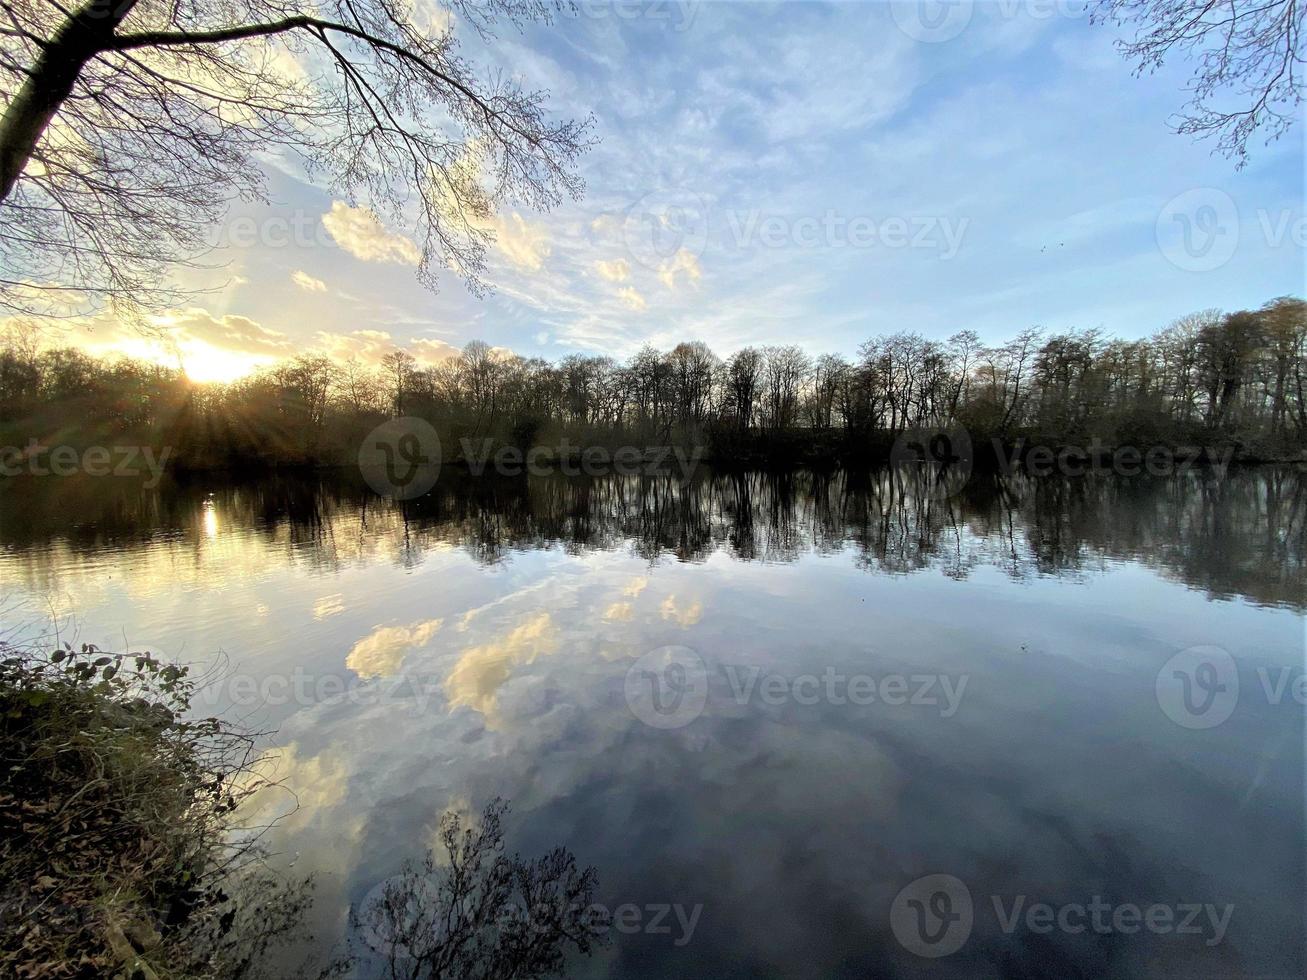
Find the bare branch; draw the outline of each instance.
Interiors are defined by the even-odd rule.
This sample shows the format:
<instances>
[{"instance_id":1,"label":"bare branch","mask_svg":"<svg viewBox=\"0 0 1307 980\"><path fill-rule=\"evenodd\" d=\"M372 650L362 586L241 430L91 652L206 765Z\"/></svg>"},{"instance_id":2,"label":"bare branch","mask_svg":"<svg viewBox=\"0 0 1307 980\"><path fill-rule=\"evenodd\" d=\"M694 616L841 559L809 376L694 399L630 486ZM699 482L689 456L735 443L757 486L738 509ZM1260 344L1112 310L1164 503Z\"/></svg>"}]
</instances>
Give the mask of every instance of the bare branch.
<instances>
[{"instance_id":1,"label":"bare branch","mask_svg":"<svg viewBox=\"0 0 1307 980\"><path fill-rule=\"evenodd\" d=\"M329 0L307 14L287 0L94 0L72 11L45 1L0 5L0 95L8 104L0 136L0 261L14 282L59 284L84 291L92 305L140 311L163 305L175 294L168 282L170 267L199 260L210 248L211 231L234 198L262 199L263 176L256 153L291 153L337 193L419 232L419 279L434 289L439 268L454 268L475 293L489 288L483 277L495 210L509 201L544 210L583 190L574 164L591 143L592 120L550 120L545 92L525 90L500 73L481 73L459 56L457 41L447 23L413 23L411 7L400 0ZM489 4L445 0L471 28L486 34L497 17L515 25L549 16L549 6L539 0L496 0ZM0 287L0 310L34 313L29 293Z\"/></svg>"},{"instance_id":2,"label":"bare branch","mask_svg":"<svg viewBox=\"0 0 1307 980\"><path fill-rule=\"evenodd\" d=\"M1247 162L1249 139L1262 131L1268 144L1283 135L1295 121L1304 96L1302 77L1304 57L1300 44L1307 7L1301 0L1099 0L1095 20L1136 25L1134 38L1117 42L1123 55L1135 63L1136 74L1156 71L1175 53L1197 62L1188 90L1191 98L1173 122L1178 133L1215 139L1217 151L1236 159L1240 168Z\"/></svg>"}]
</instances>

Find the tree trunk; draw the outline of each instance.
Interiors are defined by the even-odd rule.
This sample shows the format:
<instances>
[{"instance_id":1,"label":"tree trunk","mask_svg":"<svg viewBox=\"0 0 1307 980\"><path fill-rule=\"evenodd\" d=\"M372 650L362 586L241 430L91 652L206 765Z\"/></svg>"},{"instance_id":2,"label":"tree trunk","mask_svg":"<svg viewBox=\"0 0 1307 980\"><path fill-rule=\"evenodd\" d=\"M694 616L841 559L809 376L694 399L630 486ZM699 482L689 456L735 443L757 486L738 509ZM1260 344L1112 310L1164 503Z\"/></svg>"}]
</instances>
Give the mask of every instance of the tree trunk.
<instances>
[{"instance_id":1,"label":"tree trunk","mask_svg":"<svg viewBox=\"0 0 1307 980\"><path fill-rule=\"evenodd\" d=\"M56 113L67 98L86 63L106 47L116 29L135 4L135 0L111 4L98 0L90 0L66 19L43 49L25 81L0 119L0 203L7 199L30 161L42 136Z\"/></svg>"}]
</instances>

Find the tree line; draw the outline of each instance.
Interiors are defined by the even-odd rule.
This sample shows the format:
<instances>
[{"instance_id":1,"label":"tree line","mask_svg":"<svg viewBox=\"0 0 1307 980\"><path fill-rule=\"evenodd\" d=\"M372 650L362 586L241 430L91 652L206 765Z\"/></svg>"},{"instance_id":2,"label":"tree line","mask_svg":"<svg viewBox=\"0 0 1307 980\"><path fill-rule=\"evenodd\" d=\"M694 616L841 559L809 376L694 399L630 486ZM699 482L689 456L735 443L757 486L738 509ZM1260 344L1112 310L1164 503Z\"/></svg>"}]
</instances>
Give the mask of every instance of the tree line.
<instances>
[{"instance_id":1,"label":"tree line","mask_svg":"<svg viewBox=\"0 0 1307 980\"><path fill-rule=\"evenodd\" d=\"M961 425L976 439L1026 440L1055 445L1234 445L1250 458L1283 458L1307 445L1307 302L1283 296L1255 310L1193 312L1143 340L1122 340L1093 329L1053 333L1030 327L1003 344L987 345L970 329L939 342L908 331L869 339L854 356L811 355L794 345L747 347L723 359L700 341L683 342L664 352L647 345L625 361L602 355L571 354L556 362L516 356L474 340L448 361L426 365L397 349L374 363L305 353L228 384L195 384L180 370L130 358L97 358L73 347L43 347L33 332L10 328L0 350L0 445L112 444L126 441L171 448L173 463L190 467L353 462L364 434L389 417L416 416L435 426L449 459L464 446L682 446L702 449L711 459L752 461L868 457L884 453L898 436L912 427Z\"/></svg>"}]
</instances>

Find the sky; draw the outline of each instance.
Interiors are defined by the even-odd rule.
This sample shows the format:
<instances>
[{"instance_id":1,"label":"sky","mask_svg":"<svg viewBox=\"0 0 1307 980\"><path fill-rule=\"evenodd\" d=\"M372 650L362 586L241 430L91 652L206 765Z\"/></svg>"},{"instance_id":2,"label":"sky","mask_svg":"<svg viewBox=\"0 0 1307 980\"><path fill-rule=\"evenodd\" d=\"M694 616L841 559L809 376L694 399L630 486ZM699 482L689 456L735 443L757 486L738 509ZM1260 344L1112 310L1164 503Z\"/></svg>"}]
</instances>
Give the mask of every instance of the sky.
<instances>
[{"instance_id":1,"label":"sky","mask_svg":"<svg viewBox=\"0 0 1307 980\"><path fill-rule=\"evenodd\" d=\"M592 6L520 32L508 27L489 46L470 36L464 51L480 63L504 66L530 88L547 88L558 115L595 115L598 144L580 162L587 193L547 214L503 206L487 275L494 294L476 298L448 271L435 293L417 283L412 228L382 226L365 211L311 183L291 161L267 159L269 204L241 204L215 234L224 268L207 271L209 292L157 321L177 340L188 372L198 379L225 379L305 349L375 359L397 345L430 363L477 339L519 354L556 359L574 352L628 356L645 343L664 348L697 338L723 357L744 346L783 343L852 355L869 336L909 329L938 340L969 328L993 344L1035 324L1053 330L1094 327L1122 337L1144 337L1191 310L1255 308L1274 296L1303 293L1303 128L1266 147L1257 139L1245 169L1171 129L1167 121L1182 104L1190 67L1181 62L1140 78L1113 48L1115 29L1091 23L1073 0L975 0L817 3L651 2ZM102 324L79 340L92 350L164 357L130 328Z\"/></svg>"}]
</instances>

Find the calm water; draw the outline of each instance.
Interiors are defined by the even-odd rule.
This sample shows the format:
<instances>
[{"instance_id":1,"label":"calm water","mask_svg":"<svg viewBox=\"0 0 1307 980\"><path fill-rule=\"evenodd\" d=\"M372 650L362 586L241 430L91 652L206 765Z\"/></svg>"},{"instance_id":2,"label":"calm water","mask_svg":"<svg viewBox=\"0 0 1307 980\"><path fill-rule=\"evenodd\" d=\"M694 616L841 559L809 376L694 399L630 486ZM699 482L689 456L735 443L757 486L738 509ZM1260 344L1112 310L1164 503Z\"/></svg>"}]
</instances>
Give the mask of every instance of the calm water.
<instances>
[{"instance_id":1,"label":"calm water","mask_svg":"<svg viewBox=\"0 0 1307 980\"><path fill-rule=\"evenodd\" d=\"M211 667L206 704L265 729L298 804L274 839L296 870L320 873L314 928L328 940L345 934L347 908L430 844L440 811L510 798L509 846L529 854L563 843L600 873L599 901L624 916L608 947L573 967L573 976L1300 976L1304 974L1304 610L1307 605L1307 477L1280 469L1157 480L1093 479L1012 483L978 476L950 500L923 493L909 473L750 475L700 473L689 486L658 479L474 481L444 473L433 495L400 505L346 476L166 482L155 490L111 480L9 480L0 484L0 609L7 626L37 632L58 616L65 634L115 650L146 649Z\"/></svg>"}]
</instances>

